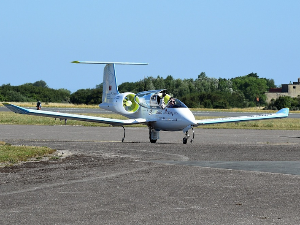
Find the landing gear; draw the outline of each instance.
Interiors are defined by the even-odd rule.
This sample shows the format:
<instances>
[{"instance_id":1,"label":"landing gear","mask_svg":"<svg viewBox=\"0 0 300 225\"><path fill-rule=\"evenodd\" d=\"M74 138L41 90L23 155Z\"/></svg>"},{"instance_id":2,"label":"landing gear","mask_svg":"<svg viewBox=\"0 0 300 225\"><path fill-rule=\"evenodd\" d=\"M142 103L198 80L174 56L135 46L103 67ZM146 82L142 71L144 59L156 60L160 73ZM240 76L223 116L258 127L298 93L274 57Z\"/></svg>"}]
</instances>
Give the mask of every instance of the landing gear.
<instances>
[{"instance_id":1,"label":"landing gear","mask_svg":"<svg viewBox=\"0 0 300 225\"><path fill-rule=\"evenodd\" d=\"M157 131L151 127L149 127L149 138L151 143L156 143L157 139L159 139L159 131ZM125 128L126 127L122 126L124 133L122 140L123 143L125 139Z\"/></svg>"},{"instance_id":2,"label":"landing gear","mask_svg":"<svg viewBox=\"0 0 300 225\"><path fill-rule=\"evenodd\" d=\"M159 131L157 131L151 127L149 125L149 138L151 143L156 143L157 139L159 139Z\"/></svg>"},{"instance_id":3,"label":"landing gear","mask_svg":"<svg viewBox=\"0 0 300 225\"><path fill-rule=\"evenodd\" d=\"M122 127L124 131L124 135L122 139L122 142L124 142L125 138L125 129L123 125Z\"/></svg>"},{"instance_id":4,"label":"landing gear","mask_svg":"<svg viewBox=\"0 0 300 225\"><path fill-rule=\"evenodd\" d=\"M188 133L188 129L185 133L185 137L183 139L183 144L187 144L187 140L189 139L190 135ZM193 127L191 127L193 134L192 139L189 141L192 143L194 139L194 132Z\"/></svg>"}]
</instances>

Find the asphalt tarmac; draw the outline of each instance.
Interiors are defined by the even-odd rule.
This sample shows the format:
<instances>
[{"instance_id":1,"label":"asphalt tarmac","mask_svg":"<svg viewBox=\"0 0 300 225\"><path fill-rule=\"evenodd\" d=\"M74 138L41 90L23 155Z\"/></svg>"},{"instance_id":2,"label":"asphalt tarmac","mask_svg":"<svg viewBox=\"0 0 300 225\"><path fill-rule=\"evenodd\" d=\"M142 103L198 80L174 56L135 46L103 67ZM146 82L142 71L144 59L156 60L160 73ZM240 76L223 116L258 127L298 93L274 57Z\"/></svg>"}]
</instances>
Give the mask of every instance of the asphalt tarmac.
<instances>
[{"instance_id":1,"label":"asphalt tarmac","mask_svg":"<svg viewBox=\"0 0 300 225\"><path fill-rule=\"evenodd\" d=\"M0 224L300 224L300 153L299 147L300 137L299 131L247 130L195 129L195 139L193 143L182 144L183 132L161 132L159 141L154 145L149 142L147 128L126 127L126 139L122 144L123 129L119 127L44 126L0 125L0 141L21 145L47 146L62 152L65 158L36 162L29 162L19 165L0 169Z\"/></svg>"}]
</instances>

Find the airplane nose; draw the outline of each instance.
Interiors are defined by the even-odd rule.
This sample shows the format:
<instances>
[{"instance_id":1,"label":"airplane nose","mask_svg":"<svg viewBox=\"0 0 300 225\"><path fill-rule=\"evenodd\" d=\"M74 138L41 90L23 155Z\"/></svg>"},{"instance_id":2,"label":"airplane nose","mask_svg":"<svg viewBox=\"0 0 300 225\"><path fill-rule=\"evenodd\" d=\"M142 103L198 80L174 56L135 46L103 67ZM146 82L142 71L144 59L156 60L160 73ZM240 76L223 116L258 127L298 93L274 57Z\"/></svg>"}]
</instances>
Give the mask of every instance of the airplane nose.
<instances>
[{"instance_id":1,"label":"airplane nose","mask_svg":"<svg viewBox=\"0 0 300 225\"><path fill-rule=\"evenodd\" d=\"M185 120L188 124L189 125L194 125L196 124L194 115L193 114L188 108L185 108L183 112L182 111L181 115L184 121Z\"/></svg>"}]
</instances>

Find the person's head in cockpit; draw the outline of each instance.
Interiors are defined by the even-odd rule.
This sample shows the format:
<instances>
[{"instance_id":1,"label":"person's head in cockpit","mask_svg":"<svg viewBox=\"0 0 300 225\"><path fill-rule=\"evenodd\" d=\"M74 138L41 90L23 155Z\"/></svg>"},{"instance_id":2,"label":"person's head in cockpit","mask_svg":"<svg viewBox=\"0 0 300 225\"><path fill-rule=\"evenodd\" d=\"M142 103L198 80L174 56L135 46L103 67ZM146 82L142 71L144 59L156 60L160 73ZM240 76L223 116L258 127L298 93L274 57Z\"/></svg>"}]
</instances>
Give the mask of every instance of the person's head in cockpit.
<instances>
[{"instance_id":1,"label":"person's head in cockpit","mask_svg":"<svg viewBox=\"0 0 300 225\"><path fill-rule=\"evenodd\" d=\"M168 108L173 108L175 105L175 98L171 97L168 103Z\"/></svg>"}]
</instances>

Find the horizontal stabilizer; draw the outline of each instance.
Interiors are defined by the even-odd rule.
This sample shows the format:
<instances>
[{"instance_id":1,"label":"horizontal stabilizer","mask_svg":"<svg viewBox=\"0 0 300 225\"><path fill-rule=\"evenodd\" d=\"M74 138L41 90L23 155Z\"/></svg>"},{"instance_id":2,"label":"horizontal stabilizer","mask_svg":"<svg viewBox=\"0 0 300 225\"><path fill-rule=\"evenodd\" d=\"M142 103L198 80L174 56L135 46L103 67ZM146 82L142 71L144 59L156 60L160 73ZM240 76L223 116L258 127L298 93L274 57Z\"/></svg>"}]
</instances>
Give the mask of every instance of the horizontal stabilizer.
<instances>
[{"instance_id":1,"label":"horizontal stabilizer","mask_svg":"<svg viewBox=\"0 0 300 225\"><path fill-rule=\"evenodd\" d=\"M88 64L112 64L127 65L148 65L148 63L143 63L127 62L108 62L92 61L72 61L72 63Z\"/></svg>"}]
</instances>

